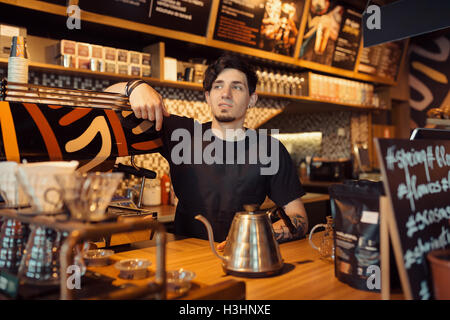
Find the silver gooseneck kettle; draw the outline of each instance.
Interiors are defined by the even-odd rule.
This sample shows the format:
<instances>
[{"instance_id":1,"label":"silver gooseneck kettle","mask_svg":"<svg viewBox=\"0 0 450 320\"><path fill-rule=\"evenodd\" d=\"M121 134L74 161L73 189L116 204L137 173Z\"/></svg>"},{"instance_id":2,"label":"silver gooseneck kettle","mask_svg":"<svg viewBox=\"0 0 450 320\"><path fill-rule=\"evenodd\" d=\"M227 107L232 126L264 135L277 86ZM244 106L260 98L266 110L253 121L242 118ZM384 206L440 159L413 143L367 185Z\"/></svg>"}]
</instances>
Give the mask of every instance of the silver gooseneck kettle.
<instances>
[{"instance_id":1,"label":"silver gooseneck kettle","mask_svg":"<svg viewBox=\"0 0 450 320\"><path fill-rule=\"evenodd\" d=\"M214 244L214 238L212 228L208 220L200 214L194 218L203 222L207 230L210 244L212 250L215 255L222 260L222 266L225 273L237 276L250 277L263 277L275 275L281 272L284 264L280 252L279 246L275 238L275 234L271 225L270 212L261 211L257 211L258 205L244 205L245 212L237 212L234 217L228 235L223 256L219 255L216 250ZM295 229L290 220L283 211L281 216L287 225L291 233Z\"/></svg>"}]
</instances>

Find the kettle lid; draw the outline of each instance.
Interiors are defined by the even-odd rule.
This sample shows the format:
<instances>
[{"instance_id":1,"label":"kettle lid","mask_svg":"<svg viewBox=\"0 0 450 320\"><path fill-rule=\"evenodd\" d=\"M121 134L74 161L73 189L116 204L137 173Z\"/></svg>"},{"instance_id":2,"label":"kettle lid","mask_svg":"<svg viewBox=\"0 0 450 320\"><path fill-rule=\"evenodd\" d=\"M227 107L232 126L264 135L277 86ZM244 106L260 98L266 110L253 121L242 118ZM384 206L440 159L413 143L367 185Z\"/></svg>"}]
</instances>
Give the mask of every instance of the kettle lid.
<instances>
[{"instance_id":1,"label":"kettle lid","mask_svg":"<svg viewBox=\"0 0 450 320\"><path fill-rule=\"evenodd\" d=\"M256 214L261 213L259 209L259 205L257 204L244 204L243 207L245 211L244 213L251 214Z\"/></svg>"}]
</instances>

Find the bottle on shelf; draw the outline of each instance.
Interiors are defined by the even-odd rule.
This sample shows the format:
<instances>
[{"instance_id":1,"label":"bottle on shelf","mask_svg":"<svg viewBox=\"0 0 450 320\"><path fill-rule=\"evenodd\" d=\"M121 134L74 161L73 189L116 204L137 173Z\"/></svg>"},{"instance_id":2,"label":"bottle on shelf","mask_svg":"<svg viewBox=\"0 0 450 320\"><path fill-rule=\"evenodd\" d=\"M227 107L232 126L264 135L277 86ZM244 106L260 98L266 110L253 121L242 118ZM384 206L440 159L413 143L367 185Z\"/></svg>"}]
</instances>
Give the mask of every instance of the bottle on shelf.
<instances>
[{"instance_id":1,"label":"bottle on shelf","mask_svg":"<svg viewBox=\"0 0 450 320\"><path fill-rule=\"evenodd\" d=\"M168 205L169 203L170 188L171 184L169 176L165 173L161 178L161 204L164 205Z\"/></svg>"}]
</instances>

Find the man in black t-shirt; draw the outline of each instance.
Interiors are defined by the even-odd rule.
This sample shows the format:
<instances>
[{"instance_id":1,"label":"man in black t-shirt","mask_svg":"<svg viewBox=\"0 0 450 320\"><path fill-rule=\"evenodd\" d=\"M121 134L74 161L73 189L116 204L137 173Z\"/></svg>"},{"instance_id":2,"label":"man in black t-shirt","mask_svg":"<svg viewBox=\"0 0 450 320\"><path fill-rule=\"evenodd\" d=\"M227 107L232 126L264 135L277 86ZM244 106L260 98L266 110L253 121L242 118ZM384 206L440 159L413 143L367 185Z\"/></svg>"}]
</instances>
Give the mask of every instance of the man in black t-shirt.
<instances>
[{"instance_id":1,"label":"man in black t-shirt","mask_svg":"<svg viewBox=\"0 0 450 320\"><path fill-rule=\"evenodd\" d=\"M170 115L165 108L161 96L146 83L138 81L116 84L106 90L129 95L130 104L136 117L153 121L163 143L160 153L169 161L172 182L179 201L175 217L175 233L183 235L204 238L208 238L203 224L193 218L198 214L204 215L210 222L213 228L215 241L225 241L235 213L242 210L245 204L262 204L267 196L286 212L296 231L292 234L282 220L275 222L273 226L277 240L282 241L303 237L308 229L307 215L300 197L304 195L297 173L289 154L281 142L271 137L265 132L248 129L243 126L247 109L254 106L257 100L255 91L257 80L255 72L237 56L224 55L207 68L203 84L205 92L205 97L213 115L212 122L201 124L189 118ZM219 249L225 245L221 242Z\"/></svg>"}]
</instances>

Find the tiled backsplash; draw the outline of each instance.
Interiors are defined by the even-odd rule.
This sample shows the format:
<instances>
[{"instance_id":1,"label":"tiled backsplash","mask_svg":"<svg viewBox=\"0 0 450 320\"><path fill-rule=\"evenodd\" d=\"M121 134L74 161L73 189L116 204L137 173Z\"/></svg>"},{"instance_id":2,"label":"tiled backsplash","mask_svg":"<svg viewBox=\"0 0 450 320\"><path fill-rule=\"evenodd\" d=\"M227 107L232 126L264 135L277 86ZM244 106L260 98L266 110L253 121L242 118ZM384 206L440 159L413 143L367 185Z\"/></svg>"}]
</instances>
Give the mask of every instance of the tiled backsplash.
<instances>
[{"instance_id":1,"label":"tiled backsplash","mask_svg":"<svg viewBox=\"0 0 450 320\"><path fill-rule=\"evenodd\" d=\"M322 131L322 143L320 153L315 155L334 159L341 158L349 158L351 154L350 135L350 130L351 112L345 111L335 111L333 112L294 114L281 114L264 124L261 128L279 128L281 133L309 132Z\"/></svg>"},{"instance_id":2,"label":"tiled backsplash","mask_svg":"<svg viewBox=\"0 0 450 320\"><path fill-rule=\"evenodd\" d=\"M260 97L256 106L248 110L245 125L251 128L279 129L279 133L286 133L322 131L322 141L319 156L331 158L347 158L351 156L351 143L368 141L367 115L363 113L354 113L347 111L341 111L317 113L293 114L286 114L280 113L290 101L285 100ZM204 95L202 91L165 87L154 87L165 98L165 104L171 113L194 118L201 122L210 121L212 117L208 106L205 101ZM55 74L32 71L28 74L30 83L48 86L87 89L100 91L117 81ZM169 171L168 162L158 154L148 154L146 155L136 156L136 165L156 171L159 177L164 173ZM122 188L127 185L140 183L137 178L130 181L124 181ZM129 157L118 158L119 162L130 164ZM6 77L6 70L0 67L0 77ZM297 149L296 153L301 153ZM305 149L303 153L308 151Z\"/></svg>"}]
</instances>

